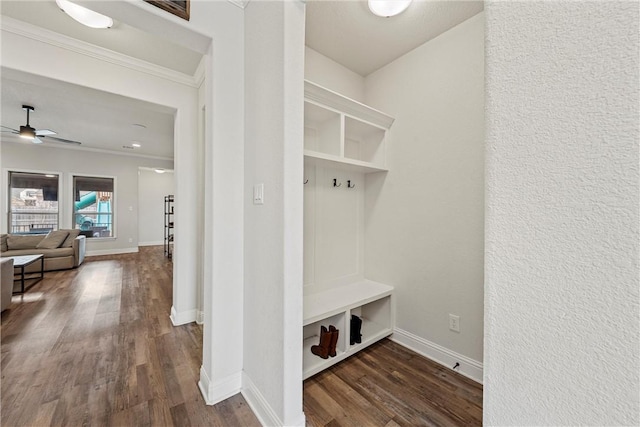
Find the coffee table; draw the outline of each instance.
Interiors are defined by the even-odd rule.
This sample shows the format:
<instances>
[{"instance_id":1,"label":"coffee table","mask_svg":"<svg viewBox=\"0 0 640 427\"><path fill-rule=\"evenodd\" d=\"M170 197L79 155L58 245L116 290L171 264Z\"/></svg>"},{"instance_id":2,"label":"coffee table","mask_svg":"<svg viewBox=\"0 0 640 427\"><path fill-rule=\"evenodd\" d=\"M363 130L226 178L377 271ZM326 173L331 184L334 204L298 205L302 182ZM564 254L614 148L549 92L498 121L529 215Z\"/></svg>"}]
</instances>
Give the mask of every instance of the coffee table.
<instances>
[{"instance_id":1,"label":"coffee table","mask_svg":"<svg viewBox=\"0 0 640 427\"><path fill-rule=\"evenodd\" d=\"M26 278L27 279L37 279L31 285L31 286L44 278L44 254L37 254L33 255L29 255L6 257L14 259L14 282L16 281L15 276L15 269L20 269L19 279L18 279L21 283L21 292L13 292L16 293L24 293L25 289L25 270L26 267L40 260L40 277L30 277Z\"/></svg>"}]
</instances>

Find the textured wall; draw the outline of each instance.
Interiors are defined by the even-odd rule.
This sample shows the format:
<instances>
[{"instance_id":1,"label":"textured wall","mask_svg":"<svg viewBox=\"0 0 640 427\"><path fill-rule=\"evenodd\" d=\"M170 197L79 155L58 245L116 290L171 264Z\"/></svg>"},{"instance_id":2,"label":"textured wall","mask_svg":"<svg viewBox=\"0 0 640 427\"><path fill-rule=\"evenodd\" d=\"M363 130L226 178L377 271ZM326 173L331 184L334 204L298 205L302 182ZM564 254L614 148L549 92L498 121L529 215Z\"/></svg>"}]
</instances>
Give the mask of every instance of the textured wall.
<instances>
[{"instance_id":1,"label":"textured wall","mask_svg":"<svg viewBox=\"0 0 640 427\"><path fill-rule=\"evenodd\" d=\"M639 40L639 3L633 2L490 2L486 4L487 159L484 420L486 425L640 425L638 236Z\"/></svg>"}]
</instances>

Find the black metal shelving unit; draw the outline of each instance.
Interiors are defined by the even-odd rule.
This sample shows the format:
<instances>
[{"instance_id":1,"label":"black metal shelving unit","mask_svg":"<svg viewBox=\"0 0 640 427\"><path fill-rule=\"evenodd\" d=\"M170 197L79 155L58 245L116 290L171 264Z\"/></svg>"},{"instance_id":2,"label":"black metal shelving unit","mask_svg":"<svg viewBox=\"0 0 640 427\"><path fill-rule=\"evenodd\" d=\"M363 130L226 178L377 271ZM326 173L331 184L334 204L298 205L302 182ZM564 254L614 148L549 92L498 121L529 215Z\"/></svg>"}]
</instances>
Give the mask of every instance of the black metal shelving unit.
<instances>
[{"instance_id":1,"label":"black metal shelving unit","mask_svg":"<svg viewBox=\"0 0 640 427\"><path fill-rule=\"evenodd\" d=\"M164 197L164 254L170 259L172 259L173 251L174 231L173 233L174 225L174 195L168 195Z\"/></svg>"}]
</instances>

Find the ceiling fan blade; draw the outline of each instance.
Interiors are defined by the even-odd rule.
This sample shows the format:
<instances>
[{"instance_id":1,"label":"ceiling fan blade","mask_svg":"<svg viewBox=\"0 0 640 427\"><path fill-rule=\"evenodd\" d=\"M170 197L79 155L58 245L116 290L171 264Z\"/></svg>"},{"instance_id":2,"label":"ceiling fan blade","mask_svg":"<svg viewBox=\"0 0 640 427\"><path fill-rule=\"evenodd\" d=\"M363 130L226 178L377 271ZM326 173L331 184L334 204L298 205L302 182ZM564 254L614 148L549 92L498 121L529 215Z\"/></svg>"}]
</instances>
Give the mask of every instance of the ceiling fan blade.
<instances>
[{"instance_id":1,"label":"ceiling fan blade","mask_svg":"<svg viewBox=\"0 0 640 427\"><path fill-rule=\"evenodd\" d=\"M36 136L47 136L56 135L56 132L49 129L43 129L39 130L36 130L35 132Z\"/></svg>"},{"instance_id":2,"label":"ceiling fan blade","mask_svg":"<svg viewBox=\"0 0 640 427\"><path fill-rule=\"evenodd\" d=\"M7 129L15 133L16 133L20 132L16 129L11 128L6 126L2 126L0 124L0 127L3 127L1 128Z\"/></svg>"},{"instance_id":3,"label":"ceiling fan blade","mask_svg":"<svg viewBox=\"0 0 640 427\"><path fill-rule=\"evenodd\" d=\"M44 142L41 139L36 136L36 138L35 136L32 140L32 142L35 144L41 144Z\"/></svg>"},{"instance_id":4,"label":"ceiling fan blade","mask_svg":"<svg viewBox=\"0 0 640 427\"><path fill-rule=\"evenodd\" d=\"M52 136L46 136L46 138L56 141L65 143L72 144L81 145L81 142L70 140ZM44 138L45 138L45 136L41 136Z\"/></svg>"}]
</instances>

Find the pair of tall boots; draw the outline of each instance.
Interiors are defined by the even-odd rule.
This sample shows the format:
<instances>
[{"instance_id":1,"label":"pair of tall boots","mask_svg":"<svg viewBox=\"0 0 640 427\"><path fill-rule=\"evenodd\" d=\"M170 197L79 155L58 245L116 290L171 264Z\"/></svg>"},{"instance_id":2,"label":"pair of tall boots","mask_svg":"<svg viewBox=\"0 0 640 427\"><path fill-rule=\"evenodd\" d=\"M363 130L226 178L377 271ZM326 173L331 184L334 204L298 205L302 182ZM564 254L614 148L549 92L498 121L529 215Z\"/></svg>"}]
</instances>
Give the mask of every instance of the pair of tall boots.
<instances>
[{"instance_id":1,"label":"pair of tall boots","mask_svg":"<svg viewBox=\"0 0 640 427\"><path fill-rule=\"evenodd\" d=\"M330 325L328 331L325 326L321 326L321 329L319 345L315 345L311 347L311 352L316 355L326 360L329 356L334 357L336 356L336 348L339 334L339 330L332 325Z\"/></svg>"},{"instance_id":2,"label":"pair of tall boots","mask_svg":"<svg viewBox=\"0 0 640 427\"><path fill-rule=\"evenodd\" d=\"M355 315L352 314L350 324L350 344L353 345L357 343L361 343L362 341L361 326L362 328L362 319Z\"/></svg>"}]
</instances>

